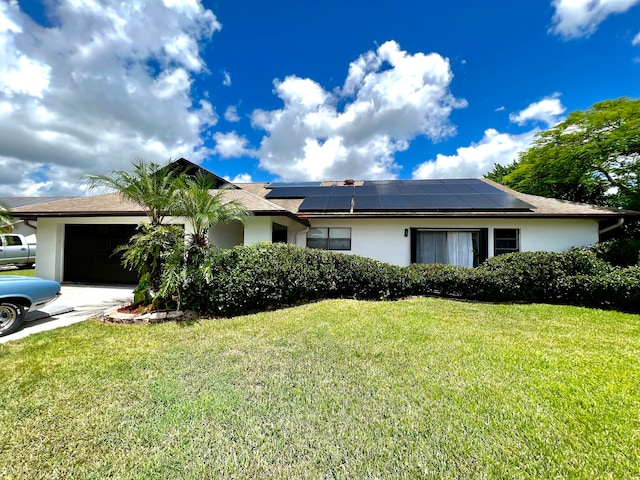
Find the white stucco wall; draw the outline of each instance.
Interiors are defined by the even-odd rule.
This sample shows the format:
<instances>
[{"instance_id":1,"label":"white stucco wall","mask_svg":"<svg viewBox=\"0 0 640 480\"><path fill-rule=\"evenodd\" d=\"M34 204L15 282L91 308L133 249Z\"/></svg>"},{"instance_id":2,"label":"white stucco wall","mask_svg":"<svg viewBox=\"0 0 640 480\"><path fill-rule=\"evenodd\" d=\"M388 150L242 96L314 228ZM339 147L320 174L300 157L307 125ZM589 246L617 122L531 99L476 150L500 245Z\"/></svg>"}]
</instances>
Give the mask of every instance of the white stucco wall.
<instances>
[{"instance_id":1,"label":"white stucco wall","mask_svg":"<svg viewBox=\"0 0 640 480\"><path fill-rule=\"evenodd\" d=\"M238 245L242 245L244 241L244 226L238 221L216 225L209 229L209 240L211 244L221 248L232 248Z\"/></svg>"},{"instance_id":2,"label":"white stucco wall","mask_svg":"<svg viewBox=\"0 0 640 480\"><path fill-rule=\"evenodd\" d=\"M348 227L352 229L351 249L348 253L356 254L373 258L386 262L399 265L409 265L411 257L411 238L403 236L405 229L418 228L449 228L453 229L476 228L488 228L489 256L493 256L493 228L520 228L521 251L535 251L539 250L561 252L573 247L586 246L598 241L598 224L597 220L579 219L503 219L490 218L488 219L310 219L311 227ZM299 235L297 245L306 246L306 235Z\"/></svg>"}]
</instances>

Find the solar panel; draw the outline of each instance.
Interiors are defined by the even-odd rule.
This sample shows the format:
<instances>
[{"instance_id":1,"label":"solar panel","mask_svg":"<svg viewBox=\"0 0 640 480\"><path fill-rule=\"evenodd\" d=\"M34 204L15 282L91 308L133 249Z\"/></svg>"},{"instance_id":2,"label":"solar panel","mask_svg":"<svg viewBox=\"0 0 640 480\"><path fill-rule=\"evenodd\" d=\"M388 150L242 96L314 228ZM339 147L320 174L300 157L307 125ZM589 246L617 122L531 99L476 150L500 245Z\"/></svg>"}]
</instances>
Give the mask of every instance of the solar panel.
<instances>
[{"instance_id":1,"label":"solar panel","mask_svg":"<svg viewBox=\"0 0 640 480\"><path fill-rule=\"evenodd\" d=\"M354 198L351 195L347 196L332 196L328 198L326 206L326 210L331 211L350 211L352 203L352 198Z\"/></svg>"},{"instance_id":2,"label":"solar panel","mask_svg":"<svg viewBox=\"0 0 640 480\"><path fill-rule=\"evenodd\" d=\"M453 209L457 210L460 209L467 209L471 206L465 202L460 196L453 194L441 194L439 195L433 195L432 197L436 204L438 209L446 210Z\"/></svg>"},{"instance_id":3,"label":"solar panel","mask_svg":"<svg viewBox=\"0 0 640 480\"><path fill-rule=\"evenodd\" d=\"M354 198L354 211L366 211L381 210L382 207L379 195L359 195Z\"/></svg>"},{"instance_id":4,"label":"solar panel","mask_svg":"<svg viewBox=\"0 0 640 480\"><path fill-rule=\"evenodd\" d=\"M352 202L354 211L402 211L413 210L417 211L478 210L531 210L532 206L495 187L477 179L448 179L444 180L425 179L419 180L366 181L360 186L327 185L323 186L318 182L279 183L275 182L266 187L272 189L265 198L304 198L299 211L351 211Z\"/></svg>"},{"instance_id":5,"label":"solar panel","mask_svg":"<svg viewBox=\"0 0 640 480\"><path fill-rule=\"evenodd\" d=\"M535 207L510 195L506 193L501 194L503 195L495 195L495 201L498 203L501 209L516 210L529 210ZM494 198L492 195L491 198Z\"/></svg>"},{"instance_id":6,"label":"solar panel","mask_svg":"<svg viewBox=\"0 0 640 480\"><path fill-rule=\"evenodd\" d=\"M462 183L449 183L444 185L448 192L455 194L462 194L477 193L471 187L470 185Z\"/></svg>"},{"instance_id":7,"label":"solar panel","mask_svg":"<svg viewBox=\"0 0 640 480\"><path fill-rule=\"evenodd\" d=\"M313 196L309 197L306 197L300 206L298 211L325 211L327 202L329 198L328 196Z\"/></svg>"},{"instance_id":8,"label":"solar panel","mask_svg":"<svg viewBox=\"0 0 640 480\"><path fill-rule=\"evenodd\" d=\"M321 191L323 195L332 196L345 196L352 197L354 193L354 186L328 186L326 187L321 187L320 191Z\"/></svg>"},{"instance_id":9,"label":"solar panel","mask_svg":"<svg viewBox=\"0 0 640 480\"><path fill-rule=\"evenodd\" d=\"M387 184L379 184L375 185L378 195L400 195L403 193L403 189L402 185L389 183Z\"/></svg>"},{"instance_id":10,"label":"solar panel","mask_svg":"<svg viewBox=\"0 0 640 480\"><path fill-rule=\"evenodd\" d=\"M380 196L381 208L385 210L405 210L411 208L411 205L408 200L406 196L402 195L387 195L383 196Z\"/></svg>"},{"instance_id":11,"label":"solar panel","mask_svg":"<svg viewBox=\"0 0 640 480\"><path fill-rule=\"evenodd\" d=\"M431 195L426 195L407 195L406 197L411 207L417 210L429 210L437 208L437 204Z\"/></svg>"},{"instance_id":12,"label":"solar panel","mask_svg":"<svg viewBox=\"0 0 640 480\"><path fill-rule=\"evenodd\" d=\"M493 186L480 181L469 185L475 192L482 193L492 193L501 192L500 190Z\"/></svg>"},{"instance_id":13,"label":"solar panel","mask_svg":"<svg viewBox=\"0 0 640 480\"><path fill-rule=\"evenodd\" d=\"M489 194L490 195L476 194L470 194L466 195L461 195L465 202L473 209L499 209L500 205L498 201L496 201L499 195Z\"/></svg>"},{"instance_id":14,"label":"solar panel","mask_svg":"<svg viewBox=\"0 0 640 480\"><path fill-rule=\"evenodd\" d=\"M321 191L323 187L316 186L318 187L281 187L273 188L264 198L304 198L308 196L322 195Z\"/></svg>"},{"instance_id":15,"label":"solar panel","mask_svg":"<svg viewBox=\"0 0 640 480\"><path fill-rule=\"evenodd\" d=\"M426 193L425 188L423 185L418 184L414 184L410 183L412 184L403 184L401 188L404 195L419 195L424 194Z\"/></svg>"},{"instance_id":16,"label":"solar panel","mask_svg":"<svg viewBox=\"0 0 640 480\"><path fill-rule=\"evenodd\" d=\"M433 183L427 184L422 185L423 193L432 194L447 194L451 193L449 189L444 185L440 183Z\"/></svg>"}]
</instances>

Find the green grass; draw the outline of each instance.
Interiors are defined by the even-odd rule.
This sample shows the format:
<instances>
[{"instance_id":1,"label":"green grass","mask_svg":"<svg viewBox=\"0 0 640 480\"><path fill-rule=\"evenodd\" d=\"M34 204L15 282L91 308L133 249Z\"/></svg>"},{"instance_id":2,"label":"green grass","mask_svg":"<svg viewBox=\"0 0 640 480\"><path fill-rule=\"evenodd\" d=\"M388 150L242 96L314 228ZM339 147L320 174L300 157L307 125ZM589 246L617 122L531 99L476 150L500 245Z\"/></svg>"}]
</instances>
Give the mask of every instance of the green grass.
<instances>
[{"instance_id":1,"label":"green grass","mask_svg":"<svg viewBox=\"0 0 640 480\"><path fill-rule=\"evenodd\" d=\"M35 276L35 268L32 268L28 269L14 269L0 270L0 275L12 275L31 276Z\"/></svg>"},{"instance_id":2,"label":"green grass","mask_svg":"<svg viewBox=\"0 0 640 480\"><path fill-rule=\"evenodd\" d=\"M0 345L0 477L5 478L460 478L639 478L640 470L640 316L563 306L474 304L434 299L413 299L395 302L328 301L296 308L224 320L141 326L119 326L90 321Z\"/></svg>"}]
</instances>

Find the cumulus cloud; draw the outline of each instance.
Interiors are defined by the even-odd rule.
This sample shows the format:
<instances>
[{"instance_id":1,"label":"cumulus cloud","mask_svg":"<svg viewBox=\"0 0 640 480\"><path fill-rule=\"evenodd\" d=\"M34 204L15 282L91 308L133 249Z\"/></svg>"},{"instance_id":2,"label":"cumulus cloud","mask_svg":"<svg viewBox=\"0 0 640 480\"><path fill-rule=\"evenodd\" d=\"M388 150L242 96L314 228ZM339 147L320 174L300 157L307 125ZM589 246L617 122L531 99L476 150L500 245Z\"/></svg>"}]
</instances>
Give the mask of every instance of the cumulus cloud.
<instances>
[{"instance_id":1,"label":"cumulus cloud","mask_svg":"<svg viewBox=\"0 0 640 480\"><path fill-rule=\"evenodd\" d=\"M517 159L518 153L526 149L532 143L536 130L517 135L501 133L494 129L488 129L481 140L466 147L457 148L455 155L447 155L437 154L436 159L420 164L413 172L413 178L477 178L492 170L495 163L503 165L507 165Z\"/></svg>"},{"instance_id":2,"label":"cumulus cloud","mask_svg":"<svg viewBox=\"0 0 640 480\"><path fill-rule=\"evenodd\" d=\"M201 134L204 129L216 123L217 116L212 105L205 100L193 105L190 90L194 75L208 72L198 49L221 27L214 14L202 6L199 0L168 0L152 2L133 0L122 2L105 0L100 2L44 2L56 24L52 27L40 26L23 13L18 2L0 2L0 157L0 195L47 195L79 193L79 178L85 173L128 168L132 159L137 157L160 162L172 157L185 156L197 161L207 155Z\"/></svg>"},{"instance_id":3,"label":"cumulus cloud","mask_svg":"<svg viewBox=\"0 0 640 480\"><path fill-rule=\"evenodd\" d=\"M274 82L274 91L285 105L280 109L271 111L257 110L252 113L252 125L267 132L257 153L261 168L276 174L283 180L345 178L353 176L371 178L394 178L399 168L393 159L396 153L407 149L411 140L418 136L426 136L435 141L454 135L455 127L448 121L452 109L466 107L466 101L455 98L448 89L453 77L448 60L435 53L406 53L395 41L388 41L374 51L367 52L351 63L343 87L330 92L311 79L292 76Z\"/></svg>"},{"instance_id":4,"label":"cumulus cloud","mask_svg":"<svg viewBox=\"0 0 640 480\"><path fill-rule=\"evenodd\" d=\"M233 132L225 133L218 132L213 135L213 137L216 143L214 150L217 154L224 158L235 158L243 156L250 156L254 155L254 152L247 148L247 138L240 136L234 131Z\"/></svg>"},{"instance_id":5,"label":"cumulus cloud","mask_svg":"<svg viewBox=\"0 0 640 480\"><path fill-rule=\"evenodd\" d=\"M533 121L541 122L549 126L553 125L566 110L560 101L559 94L555 94L540 101L532 104L520 112L510 114L509 120L521 126Z\"/></svg>"},{"instance_id":6,"label":"cumulus cloud","mask_svg":"<svg viewBox=\"0 0 640 480\"><path fill-rule=\"evenodd\" d=\"M413 178L477 178L492 170L495 164L508 165L518 158L519 153L525 150L530 146L540 129L536 127L528 131L518 134L502 133L494 129L487 129L479 142L463 147L458 148L455 155L446 155L438 154L435 159L429 160L417 166L413 172ZM547 127L555 124L561 120L561 116L565 109L559 101L558 93L530 105L524 109L509 116L511 121L521 125L531 121L543 121Z\"/></svg>"},{"instance_id":7,"label":"cumulus cloud","mask_svg":"<svg viewBox=\"0 0 640 480\"><path fill-rule=\"evenodd\" d=\"M224 177L224 178L232 183L236 184L237 183L251 183L252 181L252 177L250 174L246 173L241 173L232 178L228 177Z\"/></svg>"},{"instance_id":8,"label":"cumulus cloud","mask_svg":"<svg viewBox=\"0 0 640 480\"><path fill-rule=\"evenodd\" d=\"M232 105L225 110L224 117L228 122L236 122L240 121L240 118L237 111L237 107Z\"/></svg>"},{"instance_id":9,"label":"cumulus cloud","mask_svg":"<svg viewBox=\"0 0 640 480\"><path fill-rule=\"evenodd\" d=\"M624 13L634 6L640 3L640 0L554 0L552 4L555 10L552 20L553 24L551 31L566 38L576 38L590 35L595 32L599 24L612 14Z\"/></svg>"}]
</instances>

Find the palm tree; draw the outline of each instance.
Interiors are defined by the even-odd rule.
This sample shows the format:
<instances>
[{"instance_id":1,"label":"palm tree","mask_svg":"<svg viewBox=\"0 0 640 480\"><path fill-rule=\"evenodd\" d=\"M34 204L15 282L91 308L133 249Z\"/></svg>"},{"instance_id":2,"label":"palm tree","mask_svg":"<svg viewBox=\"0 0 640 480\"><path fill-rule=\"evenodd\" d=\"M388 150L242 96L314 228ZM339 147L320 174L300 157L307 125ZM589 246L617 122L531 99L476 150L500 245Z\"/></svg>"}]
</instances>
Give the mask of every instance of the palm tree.
<instances>
[{"instance_id":1,"label":"palm tree","mask_svg":"<svg viewBox=\"0 0 640 480\"><path fill-rule=\"evenodd\" d=\"M139 159L133 162L133 171L114 171L104 174L85 175L84 183L92 190L99 188L105 188L115 191L122 197L142 207L149 218L152 225L158 225L163 223L165 217L170 214L171 206L177 192L179 175L169 168L163 167L153 162L147 163Z\"/></svg>"},{"instance_id":2,"label":"palm tree","mask_svg":"<svg viewBox=\"0 0 640 480\"><path fill-rule=\"evenodd\" d=\"M4 204L0 202L0 232L10 232L12 229L12 222L13 218L11 216L8 212L8 208Z\"/></svg>"},{"instance_id":3,"label":"palm tree","mask_svg":"<svg viewBox=\"0 0 640 480\"><path fill-rule=\"evenodd\" d=\"M216 191L213 190L214 183L211 177L200 170L194 177L182 176L177 182L181 194L177 196L171 210L176 216L184 218L190 223L192 230L188 237L188 244L201 250L206 249L209 244L208 237L209 229L214 225L237 221L246 224L247 210L235 200L225 201L225 194L228 190L224 188Z\"/></svg>"}]
</instances>

